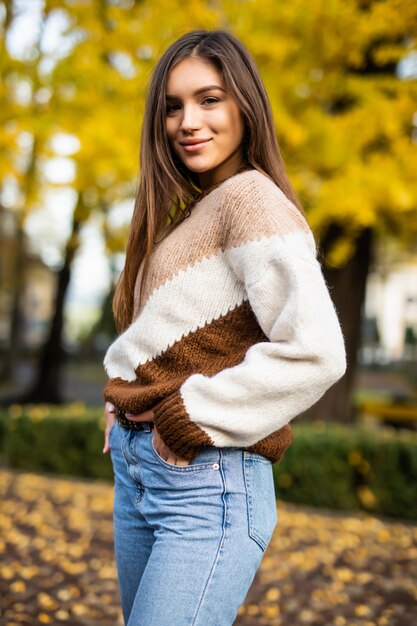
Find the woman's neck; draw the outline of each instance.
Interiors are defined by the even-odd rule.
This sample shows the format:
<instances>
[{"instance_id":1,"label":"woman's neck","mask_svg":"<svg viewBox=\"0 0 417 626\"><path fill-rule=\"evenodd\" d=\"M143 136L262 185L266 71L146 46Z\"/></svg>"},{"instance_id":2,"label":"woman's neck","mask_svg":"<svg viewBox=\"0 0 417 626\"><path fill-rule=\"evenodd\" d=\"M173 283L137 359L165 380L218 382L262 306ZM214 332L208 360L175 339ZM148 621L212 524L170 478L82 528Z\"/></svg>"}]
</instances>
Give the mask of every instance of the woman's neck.
<instances>
[{"instance_id":1,"label":"woman's neck","mask_svg":"<svg viewBox=\"0 0 417 626\"><path fill-rule=\"evenodd\" d=\"M246 161L241 161L238 166L230 170L230 172L225 173L220 177L216 178L210 183L205 185L201 185L202 189L201 193L199 197L203 197L209 193L221 184L226 180L232 176L233 176L250 168Z\"/></svg>"},{"instance_id":2,"label":"woman's neck","mask_svg":"<svg viewBox=\"0 0 417 626\"><path fill-rule=\"evenodd\" d=\"M244 163L245 160L243 156L241 146L239 146L236 150L229 155L226 160L222 162L220 166L205 172L200 173L198 176L199 185L202 191L212 188L221 182L238 172Z\"/></svg>"}]
</instances>

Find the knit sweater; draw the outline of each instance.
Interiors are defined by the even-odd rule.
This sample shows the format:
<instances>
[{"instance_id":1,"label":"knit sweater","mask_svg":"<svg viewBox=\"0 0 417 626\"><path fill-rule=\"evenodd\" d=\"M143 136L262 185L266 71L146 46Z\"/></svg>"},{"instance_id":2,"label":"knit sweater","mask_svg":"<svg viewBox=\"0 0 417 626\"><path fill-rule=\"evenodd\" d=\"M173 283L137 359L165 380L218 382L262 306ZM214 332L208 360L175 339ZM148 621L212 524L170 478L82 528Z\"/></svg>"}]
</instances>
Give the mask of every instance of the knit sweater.
<instances>
[{"instance_id":1,"label":"knit sweater","mask_svg":"<svg viewBox=\"0 0 417 626\"><path fill-rule=\"evenodd\" d=\"M122 410L137 414L153 408L155 425L166 445L178 455L192 460L203 446L238 447L264 455L274 463L279 461L292 439L290 421L315 403L346 371L346 358L344 341L337 315L319 264L314 237L303 215L270 178L257 170L251 169L234 175L222 182L194 205L190 215L157 244L153 252L142 301L138 302L138 288L141 278L141 265L135 290L135 307L132 324L109 346L103 363L109 378L103 396Z\"/></svg>"}]
</instances>

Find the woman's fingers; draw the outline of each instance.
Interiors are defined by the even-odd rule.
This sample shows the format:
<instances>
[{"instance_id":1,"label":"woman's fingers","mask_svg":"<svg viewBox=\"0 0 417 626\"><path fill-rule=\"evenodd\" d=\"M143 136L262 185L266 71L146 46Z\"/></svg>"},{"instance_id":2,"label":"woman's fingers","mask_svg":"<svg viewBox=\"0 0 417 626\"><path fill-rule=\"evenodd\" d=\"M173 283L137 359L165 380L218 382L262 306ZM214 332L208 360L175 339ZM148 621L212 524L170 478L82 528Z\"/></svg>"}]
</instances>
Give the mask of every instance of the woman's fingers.
<instances>
[{"instance_id":1,"label":"woman's fingers","mask_svg":"<svg viewBox=\"0 0 417 626\"><path fill-rule=\"evenodd\" d=\"M115 414L116 410L113 404L109 402L105 402L105 412L106 426L104 435L105 441L104 439L104 444L103 453L108 453L110 449L109 440L109 436L110 430L115 420Z\"/></svg>"},{"instance_id":2,"label":"woman's fingers","mask_svg":"<svg viewBox=\"0 0 417 626\"><path fill-rule=\"evenodd\" d=\"M186 459L178 456L166 446L159 434L155 426L154 427L154 433L153 438L154 447L159 456L167 462L173 465L179 465L184 466L189 465L189 461ZM137 422L146 421L154 421L154 414L152 409L139 414L136 414L125 412L125 417L131 421ZM111 431L106 429L106 443L103 452L106 452L106 444L108 447L108 432Z\"/></svg>"},{"instance_id":3,"label":"woman's fingers","mask_svg":"<svg viewBox=\"0 0 417 626\"><path fill-rule=\"evenodd\" d=\"M149 410L140 414L134 415L136 414L128 413L130 412L125 413L125 417L130 420L139 422L142 421L153 421L154 415L153 410Z\"/></svg>"},{"instance_id":4,"label":"woman's fingers","mask_svg":"<svg viewBox=\"0 0 417 626\"><path fill-rule=\"evenodd\" d=\"M105 401L105 412L108 413L115 413L116 410L114 405L111 403L107 401L106 403Z\"/></svg>"},{"instance_id":5,"label":"woman's fingers","mask_svg":"<svg viewBox=\"0 0 417 626\"><path fill-rule=\"evenodd\" d=\"M153 444L155 449L161 458L167 462L173 465L186 466L190 464L188 460L178 456L166 446L159 434L155 426L154 428L154 435Z\"/></svg>"},{"instance_id":6,"label":"woman's fingers","mask_svg":"<svg viewBox=\"0 0 417 626\"><path fill-rule=\"evenodd\" d=\"M109 426L106 426L105 433L105 440L104 444L103 453L108 453L110 449L109 442L109 434L110 430Z\"/></svg>"},{"instance_id":7,"label":"woman's fingers","mask_svg":"<svg viewBox=\"0 0 417 626\"><path fill-rule=\"evenodd\" d=\"M185 466L189 465L189 461L180 457L174 457L175 459L175 464L181 466Z\"/></svg>"}]
</instances>

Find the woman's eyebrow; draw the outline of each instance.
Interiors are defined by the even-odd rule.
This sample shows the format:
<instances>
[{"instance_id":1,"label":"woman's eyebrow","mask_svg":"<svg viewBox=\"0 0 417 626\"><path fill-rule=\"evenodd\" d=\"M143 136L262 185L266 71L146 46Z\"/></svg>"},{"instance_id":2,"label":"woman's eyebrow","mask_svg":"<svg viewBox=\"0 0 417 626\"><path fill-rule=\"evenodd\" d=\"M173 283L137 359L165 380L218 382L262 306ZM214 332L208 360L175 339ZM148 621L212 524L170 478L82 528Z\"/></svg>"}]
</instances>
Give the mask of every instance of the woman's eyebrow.
<instances>
[{"instance_id":1,"label":"woman's eyebrow","mask_svg":"<svg viewBox=\"0 0 417 626\"><path fill-rule=\"evenodd\" d=\"M194 96L209 90L220 90L226 93L225 89L218 85L209 85L200 88L193 92ZM167 94L166 97L167 101L169 99L178 99L178 97L174 95L170 94Z\"/></svg>"}]
</instances>

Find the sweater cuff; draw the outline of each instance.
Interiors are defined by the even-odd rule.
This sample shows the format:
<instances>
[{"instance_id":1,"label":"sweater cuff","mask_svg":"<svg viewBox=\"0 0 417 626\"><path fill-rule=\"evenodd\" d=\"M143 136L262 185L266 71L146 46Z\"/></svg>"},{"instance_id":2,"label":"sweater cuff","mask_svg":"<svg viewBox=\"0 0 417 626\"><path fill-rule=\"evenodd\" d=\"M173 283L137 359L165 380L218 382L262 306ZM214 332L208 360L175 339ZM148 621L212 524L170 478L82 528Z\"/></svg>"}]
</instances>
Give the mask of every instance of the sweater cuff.
<instances>
[{"instance_id":1,"label":"sweater cuff","mask_svg":"<svg viewBox=\"0 0 417 626\"><path fill-rule=\"evenodd\" d=\"M154 417L154 423L164 442L174 453L190 461L194 459L203 445L214 445L212 439L199 427L194 422L190 420L181 396L178 391L153 407Z\"/></svg>"}]
</instances>

